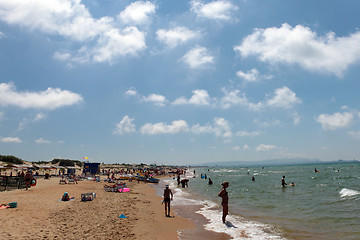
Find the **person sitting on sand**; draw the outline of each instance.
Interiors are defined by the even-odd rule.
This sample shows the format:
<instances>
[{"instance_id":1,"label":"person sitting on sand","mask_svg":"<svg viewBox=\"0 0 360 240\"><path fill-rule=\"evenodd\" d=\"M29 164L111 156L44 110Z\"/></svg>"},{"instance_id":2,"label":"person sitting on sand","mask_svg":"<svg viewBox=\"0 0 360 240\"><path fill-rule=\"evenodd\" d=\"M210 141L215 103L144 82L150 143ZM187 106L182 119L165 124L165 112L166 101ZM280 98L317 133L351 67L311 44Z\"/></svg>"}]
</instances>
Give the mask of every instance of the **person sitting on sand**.
<instances>
[{"instance_id":1,"label":"person sitting on sand","mask_svg":"<svg viewBox=\"0 0 360 240\"><path fill-rule=\"evenodd\" d=\"M218 196L222 198L222 203L221 203L223 207L223 211L222 220L224 224L225 222L226 217L228 214L228 191L227 193L226 189L229 185L229 183L230 182L226 181L221 184L222 186L222 188Z\"/></svg>"},{"instance_id":2,"label":"person sitting on sand","mask_svg":"<svg viewBox=\"0 0 360 240\"><path fill-rule=\"evenodd\" d=\"M61 201L69 201L70 199L69 195L66 191L62 197Z\"/></svg>"},{"instance_id":3,"label":"person sitting on sand","mask_svg":"<svg viewBox=\"0 0 360 240\"><path fill-rule=\"evenodd\" d=\"M170 203L173 199L173 194L171 190L170 188L169 190L169 185L165 185L165 187L163 197L164 197L163 201L165 204L165 215L166 217L170 217Z\"/></svg>"},{"instance_id":4,"label":"person sitting on sand","mask_svg":"<svg viewBox=\"0 0 360 240\"><path fill-rule=\"evenodd\" d=\"M282 187L286 187L284 186L287 185L287 183L285 181L285 176L283 176L282 180L281 178L281 183Z\"/></svg>"}]
</instances>

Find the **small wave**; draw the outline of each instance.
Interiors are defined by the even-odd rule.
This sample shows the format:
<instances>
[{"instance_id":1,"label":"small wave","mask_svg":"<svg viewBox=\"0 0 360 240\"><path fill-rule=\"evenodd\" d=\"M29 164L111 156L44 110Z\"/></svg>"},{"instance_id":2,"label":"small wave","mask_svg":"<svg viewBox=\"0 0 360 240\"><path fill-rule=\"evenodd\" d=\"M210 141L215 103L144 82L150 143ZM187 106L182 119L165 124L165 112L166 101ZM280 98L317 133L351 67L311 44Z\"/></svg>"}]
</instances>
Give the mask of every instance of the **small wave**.
<instances>
[{"instance_id":1,"label":"small wave","mask_svg":"<svg viewBox=\"0 0 360 240\"><path fill-rule=\"evenodd\" d=\"M339 193L342 198L348 197L352 197L360 194L360 192L355 190L344 188L339 192Z\"/></svg>"},{"instance_id":2,"label":"small wave","mask_svg":"<svg viewBox=\"0 0 360 240\"><path fill-rule=\"evenodd\" d=\"M221 220L222 216L222 212L218 210L213 210L214 204L210 204L206 205L206 203L197 213L201 214L206 217L209 221L209 223L205 225L205 229L211 231L221 233L225 233L231 236L234 240L247 239L283 239L273 226L247 220L239 216L231 215L227 215L227 223L223 224Z\"/></svg>"}]
</instances>

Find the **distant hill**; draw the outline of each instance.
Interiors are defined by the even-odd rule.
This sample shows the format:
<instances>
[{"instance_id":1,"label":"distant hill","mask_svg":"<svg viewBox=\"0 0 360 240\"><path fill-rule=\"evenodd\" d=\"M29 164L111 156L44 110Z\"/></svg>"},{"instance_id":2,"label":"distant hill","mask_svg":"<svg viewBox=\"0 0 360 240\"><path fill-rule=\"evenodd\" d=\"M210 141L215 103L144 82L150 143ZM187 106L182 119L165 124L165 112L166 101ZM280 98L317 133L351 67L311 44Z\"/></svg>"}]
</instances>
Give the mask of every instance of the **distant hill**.
<instances>
[{"instance_id":1,"label":"distant hill","mask_svg":"<svg viewBox=\"0 0 360 240\"><path fill-rule=\"evenodd\" d=\"M291 159L272 159L257 161L233 161L217 162L207 163L192 165L190 166L207 166L211 167L218 166L222 166L226 167L233 166L247 167L262 166L270 166L289 165L312 164L336 163L336 162L340 163L353 162L360 162L360 161L356 160L351 160L345 161L347 160L329 161L322 161L318 159L297 158L293 158Z\"/></svg>"}]
</instances>

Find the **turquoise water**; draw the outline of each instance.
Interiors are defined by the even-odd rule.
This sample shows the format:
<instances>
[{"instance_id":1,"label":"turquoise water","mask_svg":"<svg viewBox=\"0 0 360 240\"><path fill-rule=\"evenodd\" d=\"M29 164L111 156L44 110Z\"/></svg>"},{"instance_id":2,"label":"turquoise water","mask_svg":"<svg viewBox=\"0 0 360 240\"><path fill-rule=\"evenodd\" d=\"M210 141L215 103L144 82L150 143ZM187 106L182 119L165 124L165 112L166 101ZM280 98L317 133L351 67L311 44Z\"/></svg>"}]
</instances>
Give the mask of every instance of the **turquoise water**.
<instances>
[{"instance_id":1,"label":"turquoise water","mask_svg":"<svg viewBox=\"0 0 360 240\"><path fill-rule=\"evenodd\" d=\"M183 194L189 192L188 198L194 194L202 199L211 201L214 205L198 213L206 214L208 219L214 221L218 224L219 219L210 219L220 217L221 209L220 204L221 200L217 195L221 188L220 183L224 181L229 181L230 185L228 189L229 195L229 207L231 223L241 225L241 222L250 221L255 224L259 223L273 227L263 230L264 234L272 231L271 237L256 237L260 239L274 239L279 237L290 239L360 239L360 163L345 163L341 164L330 164L308 165L243 168L237 167L215 168L196 168L196 179L189 175L187 176L190 180L188 189L179 189ZM214 185L208 185L208 180L199 178L201 173L205 174L212 179ZM281 178L285 175L288 186L281 188ZM211 209L217 209L218 213L210 213ZM296 182L294 187L289 186L291 182ZM215 226L207 228L217 230ZM313 172L316 167L319 173ZM253 175L256 181L250 180Z\"/></svg>"}]
</instances>

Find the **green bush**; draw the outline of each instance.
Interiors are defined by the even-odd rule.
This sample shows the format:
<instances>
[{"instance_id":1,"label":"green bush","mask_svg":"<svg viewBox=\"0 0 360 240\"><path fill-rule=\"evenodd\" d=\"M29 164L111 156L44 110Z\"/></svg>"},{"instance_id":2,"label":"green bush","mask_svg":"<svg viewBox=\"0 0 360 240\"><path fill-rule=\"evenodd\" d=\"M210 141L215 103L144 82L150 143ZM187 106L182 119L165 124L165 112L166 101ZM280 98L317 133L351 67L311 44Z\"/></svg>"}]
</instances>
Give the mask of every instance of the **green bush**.
<instances>
[{"instance_id":1,"label":"green bush","mask_svg":"<svg viewBox=\"0 0 360 240\"><path fill-rule=\"evenodd\" d=\"M25 162L19 158L15 157L16 156L6 155L0 155L0 161L13 164L22 164Z\"/></svg>"}]
</instances>

